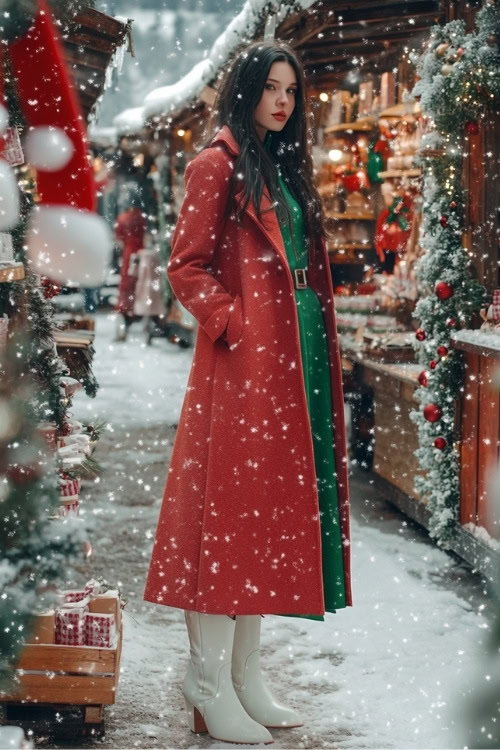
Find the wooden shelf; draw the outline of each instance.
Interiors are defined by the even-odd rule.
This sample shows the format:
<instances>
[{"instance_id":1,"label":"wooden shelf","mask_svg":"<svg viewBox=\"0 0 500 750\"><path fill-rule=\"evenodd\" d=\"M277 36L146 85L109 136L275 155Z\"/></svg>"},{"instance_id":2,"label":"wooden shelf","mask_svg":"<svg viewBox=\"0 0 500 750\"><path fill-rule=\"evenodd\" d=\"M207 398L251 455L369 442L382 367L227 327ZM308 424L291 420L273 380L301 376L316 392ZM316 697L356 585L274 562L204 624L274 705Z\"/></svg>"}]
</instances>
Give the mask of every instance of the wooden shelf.
<instances>
[{"instance_id":1,"label":"wooden shelf","mask_svg":"<svg viewBox=\"0 0 500 750\"><path fill-rule=\"evenodd\" d=\"M25 270L23 264L16 265L7 267L0 267L0 283L10 283L10 282L23 280L25 277Z\"/></svg>"},{"instance_id":2,"label":"wooden shelf","mask_svg":"<svg viewBox=\"0 0 500 750\"><path fill-rule=\"evenodd\" d=\"M375 219L374 214L366 212L362 212L358 213L354 212L347 212L343 213L333 212L328 212L328 210L325 214L327 218L338 220L359 220L370 221Z\"/></svg>"},{"instance_id":3,"label":"wooden shelf","mask_svg":"<svg viewBox=\"0 0 500 750\"><path fill-rule=\"evenodd\" d=\"M407 104L405 103L399 103L383 110L379 114L379 118L392 117L404 119L406 117L412 117L421 113L421 109L417 102Z\"/></svg>"},{"instance_id":4,"label":"wooden shelf","mask_svg":"<svg viewBox=\"0 0 500 750\"><path fill-rule=\"evenodd\" d=\"M396 170L388 170L379 172L377 176L384 178L416 177L421 176L421 168L412 168L414 169Z\"/></svg>"},{"instance_id":5,"label":"wooden shelf","mask_svg":"<svg viewBox=\"0 0 500 750\"><path fill-rule=\"evenodd\" d=\"M348 123L340 123L336 125L330 126L324 129L324 135L337 132L348 131L370 131L376 128L376 123L375 118L364 118L362 119Z\"/></svg>"},{"instance_id":6,"label":"wooden shelf","mask_svg":"<svg viewBox=\"0 0 500 750\"><path fill-rule=\"evenodd\" d=\"M337 187L338 186L333 183L331 184L327 184L319 185L317 188L318 192L320 196L329 195L335 195L337 192Z\"/></svg>"},{"instance_id":7,"label":"wooden shelf","mask_svg":"<svg viewBox=\"0 0 500 750\"><path fill-rule=\"evenodd\" d=\"M328 248L328 252L337 252L340 250L373 250L373 247L370 245L359 243L344 243L342 244L333 246L331 244Z\"/></svg>"},{"instance_id":8,"label":"wooden shelf","mask_svg":"<svg viewBox=\"0 0 500 750\"><path fill-rule=\"evenodd\" d=\"M364 265L366 262L366 258L357 254L357 251L368 251L372 250L372 246L366 246L359 243L347 243L345 244L334 248L332 247L328 248L329 259L331 264L342 265Z\"/></svg>"}]
</instances>

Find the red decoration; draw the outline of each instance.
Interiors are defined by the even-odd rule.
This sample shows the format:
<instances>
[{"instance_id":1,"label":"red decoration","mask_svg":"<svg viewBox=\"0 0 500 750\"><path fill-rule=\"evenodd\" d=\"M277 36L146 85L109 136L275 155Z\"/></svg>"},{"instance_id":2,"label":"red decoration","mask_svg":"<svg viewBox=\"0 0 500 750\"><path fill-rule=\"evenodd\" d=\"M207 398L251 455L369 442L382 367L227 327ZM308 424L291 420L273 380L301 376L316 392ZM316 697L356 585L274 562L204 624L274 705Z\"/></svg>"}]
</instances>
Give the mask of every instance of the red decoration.
<instances>
[{"instance_id":1,"label":"red decoration","mask_svg":"<svg viewBox=\"0 0 500 750\"><path fill-rule=\"evenodd\" d=\"M366 170L361 168L352 173L346 173L342 175L342 183L347 192L356 192L369 187L369 183Z\"/></svg>"},{"instance_id":2,"label":"red decoration","mask_svg":"<svg viewBox=\"0 0 500 750\"><path fill-rule=\"evenodd\" d=\"M447 443L446 439L442 437L437 437L434 441L434 445L437 449L442 450L446 447Z\"/></svg>"},{"instance_id":3,"label":"red decoration","mask_svg":"<svg viewBox=\"0 0 500 750\"><path fill-rule=\"evenodd\" d=\"M443 228L447 228L448 224L448 218L446 215L442 215L440 219L440 223Z\"/></svg>"},{"instance_id":4,"label":"red decoration","mask_svg":"<svg viewBox=\"0 0 500 750\"><path fill-rule=\"evenodd\" d=\"M391 251L395 253L400 253L404 251L408 242L411 232L411 226L413 218L413 203L410 195L407 192L395 207L387 208L383 209L377 217L375 229L375 247L377 254L383 263L385 259L385 251Z\"/></svg>"},{"instance_id":5,"label":"red decoration","mask_svg":"<svg viewBox=\"0 0 500 750\"><path fill-rule=\"evenodd\" d=\"M451 284L443 281L438 281L435 286L435 292L437 297L441 300L446 300L453 296L454 290Z\"/></svg>"},{"instance_id":6,"label":"red decoration","mask_svg":"<svg viewBox=\"0 0 500 750\"><path fill-rule=\"evenodd\" d=\"M428 383L428 371L422 371L418 376L418 380L419 384L423 387L427 387Z\"/></svg>"},{"instance_id":7,"label":"red decoration","mask_svg":"<svg viewBox=\"0 0 500 750\"><path fill-rule=\"evenodd\" d=\"M455 201L451 201L449 205L450 205L450 208L453 212L456 209L457 205Z\"/></svg>"},{"instance_id":8,"label":"red decoration","mask_svg":"<svg viewBox=\"0 0 500 750\"><path fill-rule=\"evenodd\" d=\"M437 404L431 403L425 406L423 411L424 417L426 420L432 423L438 422L442 415L440 407Z\"/></svg>"},{"instance_id":9,"label":"red decoration","mask_svg":"<svg viewBox=\"0 0 500 750\"><path fill-rule=\"evenodd\" d=\"M79 103L68 73L63 45L46 0L37 0L38 8L30 28L9 45L9 54L21 107L30 127L53 126L61 128L72 141L74 149L73 156L65 167L55 173L42 170L37 170L37 191L41 195L41 205L65 205L91 211L96 210L96 193L93 175L87 156L87 134Z\"/></svg>"},{"instance_id":10,"label":"red decoration","mask_svg":"<svg viewBox=\"0 0 500 750\"><path fill-rule=\"evenodd\" d=\"M445 357L448 353L448 349L446 346L442 345L437 348L437 354L441 357Z\"/></svg>"},{"instance_id":11,"label":"red decoration","mask_svg":"<svg viewBox=\"0 0 500 750\"><path fill-rule=\"evenodd\" d=\"M476 135L480 132L479 123L476 121L470 121L465 124L465 130L468 135Z\"/></svg>"},{"instance_id":12,"label":"red decoration","mask_svg":"<svg viewBox=\"0 0 500 750\"><path fill-rule=\"evenodd\" d=\"M48 277L41 277L41 285L43 293L45 299L50 299L58 295L61 291L62 287L56 283L51 281Z\"/></svg>"},{"instance_id":13,"label":"red decoration","mask_svg":"<svg viewBox=\"0 0 500 750\"><path fill-rule=\"evenodd\" d=\"M448 318L446 321L447 325L451 328L452 328L456 327L457 323L456 319L452 318Z\"/></svg>"},{"instance_id":14,"label":"red decoration","mask_svg":"<svg viewBox=\"0 0 500 750\"><path fill-rule=\"evenodd\" d=\"M437 364L436 360L431 360L429 364L429 366L433 371L436 368Z\"/></svg>"},{"instance_id":15,"label":"red decoration","mask_svg":"<svg viewBox=\"0 0 500 750\"><path fill-rule=\"evenodd\" d=\"M421 328L418 328L415 334L416 337L418 341L423 341L426 339L426 335L425 331Z\"/></svg>"}]
</instances>

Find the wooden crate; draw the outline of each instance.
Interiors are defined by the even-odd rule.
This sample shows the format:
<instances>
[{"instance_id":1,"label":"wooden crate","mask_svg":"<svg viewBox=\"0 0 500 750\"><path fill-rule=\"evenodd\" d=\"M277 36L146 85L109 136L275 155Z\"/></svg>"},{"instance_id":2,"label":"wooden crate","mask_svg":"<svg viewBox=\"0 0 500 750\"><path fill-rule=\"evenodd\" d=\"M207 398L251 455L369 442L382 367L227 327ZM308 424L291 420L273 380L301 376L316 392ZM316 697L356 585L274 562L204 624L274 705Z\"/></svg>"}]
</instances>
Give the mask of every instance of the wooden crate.
<instances>
[{"instance_id":1,"label":"wooden crate","mask_svg":"<svg viewBox=\"0 0 500 750\"><path fill-rule=\"evenodd\" d=\"M71 646L52 644L27 644L23 649L17 667L18 690L8 696L0 695L0 700L4 702L15 702L82 705L92 705L94 711L86 712L86 722L102 720L102 706L115 703L119 677L123 632L121 626L116 648L96 648L88 646Z\"/></svg>"}]
</instances>

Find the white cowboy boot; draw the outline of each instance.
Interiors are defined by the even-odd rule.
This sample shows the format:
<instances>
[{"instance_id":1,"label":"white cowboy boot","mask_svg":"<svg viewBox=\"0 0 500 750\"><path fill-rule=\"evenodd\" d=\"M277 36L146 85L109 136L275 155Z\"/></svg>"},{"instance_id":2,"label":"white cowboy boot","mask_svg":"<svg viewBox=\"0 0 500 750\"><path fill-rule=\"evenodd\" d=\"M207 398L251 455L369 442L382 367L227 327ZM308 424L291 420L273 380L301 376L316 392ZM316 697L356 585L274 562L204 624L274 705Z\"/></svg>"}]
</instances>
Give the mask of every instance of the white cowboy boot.
<instances>
[{"instance_id":1,"label":"white cowboy boot","mask_svg":"<svg viewBox=\"0 0 500 750\"><path fill-rule=\"evenodd\" d=\"M236 623L232 656L232 678L236 693L247 714L260 724L272 728L289 728L302 726L303 722L298 714L292 709L279 703L274 697L265 683L260 668L260 645L261 615L252 616L236 616Z\"/></svg>"},{"instance_id":2,"label":"white cowboy boot","mask_svg":"<svg viewBox=\"0 0 500 750\"><path fill-rule=\"evenodd\" d=\"M203 614L192 611L185 611L185 615L190 643L191 658L182 689L186 703L186 707L190 729L194 732L208 732L212 738L228 742L246 744L269 744L273 742L273 738L266 728L248 716L237 697L231 680L231 657L235 625L235 621L228 616Z\"/></svg>"}]
</instances>

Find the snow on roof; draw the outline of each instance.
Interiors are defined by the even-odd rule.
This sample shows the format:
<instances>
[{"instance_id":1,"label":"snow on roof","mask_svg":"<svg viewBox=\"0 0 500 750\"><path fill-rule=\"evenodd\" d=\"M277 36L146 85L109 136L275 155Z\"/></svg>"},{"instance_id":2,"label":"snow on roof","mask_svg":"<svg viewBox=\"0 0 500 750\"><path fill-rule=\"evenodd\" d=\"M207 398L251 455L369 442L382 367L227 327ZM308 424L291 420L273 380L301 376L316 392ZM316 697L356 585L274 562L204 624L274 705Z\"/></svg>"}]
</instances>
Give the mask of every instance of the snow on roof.
<instances>
[{"instance_id":1,"label":"snow on roof","mask_svg":"<svg viewBox=\"0 0 500 750\"><path fill-rule=\"evenodd\" d=\"M109 146L116 145L118 137L117 127L111 126L98 126L94 124L91 124L88 129L88 136L91 143L100 146Z\"/></svg>"},{"instance_id":2,"label":"snow on roof","mask_svg":"<svg viewBox=\"0 0 500 750\"><path fill-rule=\"evenodd\" d=\"M133 108L130 108L123 111L113 119L113 123L119 135L131 135L136 133L142 129L145 123L144 108L142 107L137 107Z\"/></svg>"},{"instance_id":3,"label":"snow on roof","mask_svg":"<svg viewBox=\"0 0 500 750\"><path fill-rule=\"evenodd\" d=\"M154 89L145 98L143 107L126 110L115 117L113 121L119 132L133 133L142 128L147 119L177 112L184 108L192 100L197 98L204 87L218 72L242 42L246 40L250 41L262 20L262 14L266 9L269 14L276 13L278 23L291 13L309 8L316 0L246 0L242 9L225 30L215 41L206 58L196 64L191 71L174 84Z\"/></svg>"}]
</instances>

